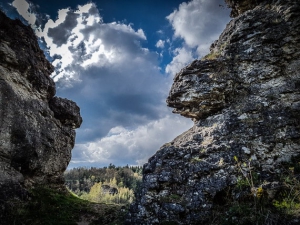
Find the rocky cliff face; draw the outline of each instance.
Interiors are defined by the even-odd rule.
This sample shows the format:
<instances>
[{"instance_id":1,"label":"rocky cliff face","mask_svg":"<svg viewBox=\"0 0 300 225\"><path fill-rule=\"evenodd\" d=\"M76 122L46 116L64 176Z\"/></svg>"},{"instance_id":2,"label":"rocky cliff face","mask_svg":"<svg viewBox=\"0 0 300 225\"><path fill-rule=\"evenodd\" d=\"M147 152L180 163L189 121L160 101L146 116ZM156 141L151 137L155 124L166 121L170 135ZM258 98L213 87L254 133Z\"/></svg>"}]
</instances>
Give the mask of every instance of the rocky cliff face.
<instances>
[{"instance_id":1,"label":"rocky cliff face","mask_svg":"<svg viewBox=\"0 0 300 225\"><path fill-rule=\"evenodd\" d=\"M0 217L3 216L4 205L7 200L17 197L20 198L26 196L26 190L37 185L50 184L62 184L63 180L62 176L71 158L71 151L74 145L75 135L74 129L79 127L82 121L79 111L79 107L73 102L69 100L55 97L55 85L53 81L49 76L53 70L52 66L46 59L38 44L37 39L30 27L27 27L17 20L13 22L0 11L0 132Z\"/></svg>"},{"instance_id":2,"label":"rocky cliff face","mask_svg":"<svg viewBox=\"0 0 300 225\"><path fill-rule=\"evenodd\" d=\"M226 199L235 200L243 197L243 193L234 188L241 177L251 178L249 174L256 174L261 183L251 185L252 194L257 196L257 190L263 190L267 193L278 184L277 176L284 171L281 165L300 153L300 3L296 0L262 1L244 1L226 0L229 6L233 7L232 16L236 17L227 26L216 42L212 44L210 54L200 60L196 60L176 74L167 102L169 106L174 108L174 112L193 119L195 125L170 143L166 144L143 166L143 185L134 205L131 207L128 224L206 224L214 208L226 204Z\"/></svg>"}]
</instances>

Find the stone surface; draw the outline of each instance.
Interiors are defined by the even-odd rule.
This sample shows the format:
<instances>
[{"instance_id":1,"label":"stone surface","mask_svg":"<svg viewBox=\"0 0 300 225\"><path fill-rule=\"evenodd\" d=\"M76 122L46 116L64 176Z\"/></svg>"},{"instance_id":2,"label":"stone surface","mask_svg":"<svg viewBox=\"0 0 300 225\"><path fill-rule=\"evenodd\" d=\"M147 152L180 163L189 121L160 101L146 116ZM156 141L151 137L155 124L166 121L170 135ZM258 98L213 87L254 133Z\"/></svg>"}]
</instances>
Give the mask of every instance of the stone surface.
<instances>
[{"instance_id":1,"label":"stone surface","mask_svg":"<svg viewBox=\"0 0 300 225\"><path fill-rule=\"evenodd\" d=\"M253 9L256 6L263 1L257 0L225 0L226 4L232 9L231 13L231 17L235 17L245 12L245 11ZM263 2L272 2L272 0L266 1L266 0Z\"/></svg>"},{"instance_id":2,"label":"stone surface","mask_svg":"<svg viewBox=\"0 0 300 225\"><path fill-rule=\"evenodd\" d=\"M35 35L31 28L24 25L18 20L12 21L1 12L0 14L0 125L0 219L5 209L5 202L13 198L25 198L27 189L38 185L49 184L63 184L63 174L71 158L71 151L74 145L75 137L75 133L74 129L79 127L82 121L79 111L79 107L73 102L68 100L55 97L55 85L53 81L50 77L53 67L46 59L42 50L40 49Z\"/></svg>"},{"instance_id":3,"label":"stone surface","mask_svg":"<svg viewBox=\"0 0 300 225\"><path fill-rule=\"evenodd\" d=\"M278 0L269 5L269 1L237 1L231 0L226 2L233 7L233 16L237 16L227 26L217 41L212 44L210 54L200 60L196 60L176 74L167 102L169 106L174 108L174 112L195 120L195 125L170 143L166 144L144 165L142 188L130 210L128 218L128 224L160 224L167 221L171 221L175 224L205 224L214 206L221 204L224 191L235 185L241 172L236 160L247 163L243 167L243 173L249 173L249 168L257 173L260 179L267 182L263 188L276 186L275 175L281 173L281 163L289 160L300 153L300 5L298 0ZM230 193L232 199L239 198L243 193Z\"/></svg>"}]
</instances>

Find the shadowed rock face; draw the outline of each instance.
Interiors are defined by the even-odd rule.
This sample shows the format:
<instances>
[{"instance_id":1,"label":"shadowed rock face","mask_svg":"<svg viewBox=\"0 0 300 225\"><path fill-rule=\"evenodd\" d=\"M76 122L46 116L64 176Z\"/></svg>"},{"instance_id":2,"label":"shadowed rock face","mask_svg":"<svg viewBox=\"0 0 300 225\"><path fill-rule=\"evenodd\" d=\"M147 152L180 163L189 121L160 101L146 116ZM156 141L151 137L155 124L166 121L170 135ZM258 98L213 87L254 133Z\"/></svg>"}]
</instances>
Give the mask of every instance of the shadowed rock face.
<instances>
[{"instance_id":1,"label":"shadowed rock face","mask_svg":"<svg viewBox=\"0 0 300 225\"><path fill-rule=\"evenodd\" d=\"M128 224L159 224L165 221L172 221L178 224L204 224L211 214L211 210L222 201L221 197L228 188L236 184L239 173L235 157L241 162L251 162L252 169L271 186L276 183L275 177L282 172L280 164L289 160L300 153L300 5L298 1L284 0L269 5L267 1L251 1L252 7L241 9L248 1L226 1L238 11L238 16L231 21L215 43L211 47L211 53L202 59L193 62L176 74L167 102L169 106L174 108L174 112L195 120L195 125L170 143L164 145L144 166L142 189L130 211ZM228 199L238 199L243 193L228 192ZM244 168L245 172L249 172L248 168Z\"/></svg>"},{"instance_id":2,"label":"shadowed rock face","mask_svg":"<svg viewBox=\"0 0 300 225\"><path fill-rule=\"evenodd\" d=\"M260 2L262 2L261 0L225 0L225 1L228 6L228 7L232 8L231 15L231 17L235 17L243 13L248 10L250 10L257 6ZM272 0L269 0L269 2L272 2ZM268 2L266 0L263 2Z\"/></svg>"},{"instance_id":3,"label":"shadowed rock face","mask_svg":"<svg viewBox=\"0 0 300 225\"><path fill-rule=\"evenodd\" d=\"M0 11L0 197L1 201L0 206L7 200L16 197L22 197L26 196L26 189L37 185L48 184L63 184L63 173L67 167L71 157L71 151L74 145L75 137L75 133L74 129L79 127L82 121L79 108L74 102L68 100L55 97L55 85L53 81L49 76L53 70L52 66L46 59L42 50L38 47L37 39L30 27L27 27L17 20L13 22ZM0 218L4 209L0 207Z\"/></svg>"},{"instance_id":4,"label":"shadowed rock face","mask_svg":"<svg viewBox=\"0 0 300 225\"><path fill-rule=\"evenodd\" d=\"M202 61L194 61L189 67L185 68L175 76L173 85L168 98L167 101L168 106L175 108L172 112L197 120L204 118L220 111L226 106L229 100L233 97L234 77L229 73L227 71L228 62L215 60L206 60Z\"/></svg>"}]
</instances>

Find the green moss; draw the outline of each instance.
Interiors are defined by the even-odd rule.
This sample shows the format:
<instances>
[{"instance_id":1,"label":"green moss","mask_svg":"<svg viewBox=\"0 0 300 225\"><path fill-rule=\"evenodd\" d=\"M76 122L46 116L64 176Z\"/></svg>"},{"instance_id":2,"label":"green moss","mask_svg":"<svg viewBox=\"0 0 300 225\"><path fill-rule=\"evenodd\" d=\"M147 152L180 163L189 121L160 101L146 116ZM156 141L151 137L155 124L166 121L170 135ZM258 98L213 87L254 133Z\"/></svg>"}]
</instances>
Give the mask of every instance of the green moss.
<instances>
[{"instance_id":1,"label":"green moss","mask_svg":"<svg viewBox=\"0 0 300 225\"><path fill-rule=\"evenodd\" d=\"M212 52L203 57L204 60L213 60L219 57L220 55L220 54L216 52Z\"/></svg>"},{"instance_id":2,"label":"green moss","mask_svg":"<svg viewBox=\"0 0 300 225\"><path fill-rule=\"evenodd\" d=\"M289 198L284 198L284 199L280 201L276 200L273 201L273 205L278 209L282 211L286 211L287 214L293 214L295 212L299 212L300 208L300 204L299 202L295 202L293 199Z\"/></svg>"},{"instance_id":3,"label":"green moss","mask_svg":"<svg viewBox=\"0 0 300 225\"><path fill-rule=\"evenodd\" d=\"M220 51L222 51L229 45L227 44L229 43L226 42L222 43L220 47Z\"/></svg>"},{"instance_id":4,"label":"green moss","mask_svg":"<svg viewBox=\"0 0 300 225\"><path fill-rule=\"evenodd\" d=\"M298 174L293 176L292 175L288 175L288 176L284 178L281 189L277 194L276 198L272 202L274 207L282 213L291 216L299 216L300 212L300 183L299 179ZM292 171L289 172L292 173Z\"/></svg>"},{"instance_id":5,"label":"green moss","mask_svg":"<svg viewBox=\"0 0 300 225\"><path fill-rule=\"evenodd\" d=\"M277 181L280 186L274 189L269 190L264 188L265 181L261 179L255 168L251 163L251 160L246 163L241 162L236 156L234 156L239 174L236 185L229 188L223 196L221 204L216 201L210 218L205 224L212 225L250 225L254 224L261 225L270 224L277 225L282 224L286 225L289 224L296 219L300 219L300 176L298 167L300 160L300 156L292 157L291 161L278 166L280 173L270 176L269 179L273 182Z\"/></svg>"},{"instance_id":6,"label":"green moss","mask_svg":"<svg viewBox=\"0 0 300 225\"><path fill-rule=\"evenodd\" d=\"M101 224L121 224L124 216L124 212L121 212L121 206L110 204L96 204L80 199L73 194L67 191L59 191L44 187L40 187L30 191L31 199L30 201L17 205L12 212L12 224L17 225L41 225L39 224L48 225L77 225L77 222L81 220L81 217L91 218L95 222L101 221Z\"/></svg>"},{"instance_id":7,"label":"green moss","mask_svg":"<svg viewBox=\"0 0 300 225\"><path fill-rule=\"evenodd\" d=\"M197 163L202 161L202 159L198 157L195 157L191 158L190 162L191 160L191 163Z\"/></svg>"},{"instance_id":8,"label":"green moss","mask_svg":"<svg viewBox=\"0 0 300 225\"><path fill-rule=\"evenodd\" d=\"M170 197L172 199L177 200L181 199L181 196L180 196L176 194L171 194Z\"/></svg>"}]
</instances>

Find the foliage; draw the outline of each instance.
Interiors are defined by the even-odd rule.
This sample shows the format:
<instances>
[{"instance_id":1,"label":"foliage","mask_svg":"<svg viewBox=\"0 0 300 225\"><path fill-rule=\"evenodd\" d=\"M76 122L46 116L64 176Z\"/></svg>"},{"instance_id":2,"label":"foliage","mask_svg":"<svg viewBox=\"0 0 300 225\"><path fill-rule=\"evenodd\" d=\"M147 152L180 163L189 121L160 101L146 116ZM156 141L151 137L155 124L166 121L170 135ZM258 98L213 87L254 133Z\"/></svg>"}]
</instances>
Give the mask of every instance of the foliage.
<instances>
[{"instance_id":1,"label":"foliage","mask_svg":"<svg viewBox=\"0 0 300 225\"><path fill-rule=\"evenodd\" d=\"M123 167L117 167L111 163L108 167L100 168L75 168L70 170L65 173L66 185L68 189L78 195L82 199L94 202L101 203L127 204L132 202L134 198L134 194L138 188L141 182L142 176L142 167L131 167L127 166ZM108 193L103 190L104 187L109 188L114 188L118 193Z\"/></svg>"},{"instance_id":2,"label":"foliage","mask_svg":"<svg viewBox=\"0 0 300 225\"><path fill-rule=\"evenodd\" d=\"M102 184L101 182L97 183L94 184L91 189L90 192L85 194L81 195L81 198L92 202L103 203L104 203L127 204L132 202L134 198L134 194L133 190L130 189L125 187L119 187L118 189L118 193L114 194L111 194L107 192L103 192L102 186L107 186L111 187L116 188L118 187L116 183L115 179L107 183Z\"/></svg>"},{"instance_id":3,"label":"foliage","mask_svg":"<svg viewBox=\"0 0 300 225\"><path fill-rule=\"evenodd\" d=\"M77 222L81 220L82 217L91 217L95 221L102 221L102 224L121 224L124 217L124 213L119 205L96 204L83 200L65 190L61 191L48 188L50 187L41 187L30 190L31 199L26 202L18 202L15 206L12 211L13 218L10 224L19 225L41 225L39 224L48 225L77 225Z\"/></svg>"},{"instance_id":4,"label":"foliage","mask_svg":"<svg viewBox=\"0 0 300 225\"><path fill-rule=\"evenodd\" d=\"M103 183L109 183L111 179L116 179L116 183L122 187L126 187L133 190L135 192L141 183L142 175L142 167L136 166L128 167L130 166L121 167L117 167L111 163L108 167L98 168L93 167L89 168L80 167L78 168L74 168L65 172L64 176L66 181L66 186L73 192L79 196L85 193L90 192L91 187L96 183L102 182Z\"/></svg>"},{"instance_id":5,"label":"foliage","mask_svg":"<svg viewBox=\"0 0 300 225\"><path fill-rule=\"evenodd\" d=\"M292 166L293 167L289 167L286 171L281 177L281 179L283 179L281 192L277 194L277 199L274 199L273 204L278 210L288 215L292 216L300 213L300 188L299 171L297 168L295 171L295 166L299 166L299 163L297 163Z\"/></svg>"},{"instance_id":6,"label":"foliage","mask_svg":"<svg viewBox=\"0 0 300 225\"><path fill-rule=\"evenodd\" d=\"M240 175L235 186L231 187L227 190L222 192L224 200L221 205L216 203L211 217L206 224L213 225L274 225L291 224L291 221L296 218L300 219L300 170L294 168L299 167L300 158L294 159L289 163L277 167L282 171L279 175L274 174L272 178L269 175L269 179L271 179L279 184L277 190L270 190L275 192L274 196L270 195L267 189L264 189L264 185L266 181L260 179L260 178L254 171L254 166L251 165L251 159L247 162L242 162L236 157L234 157L235 162Z\"/></svg>"}]
</instances>

